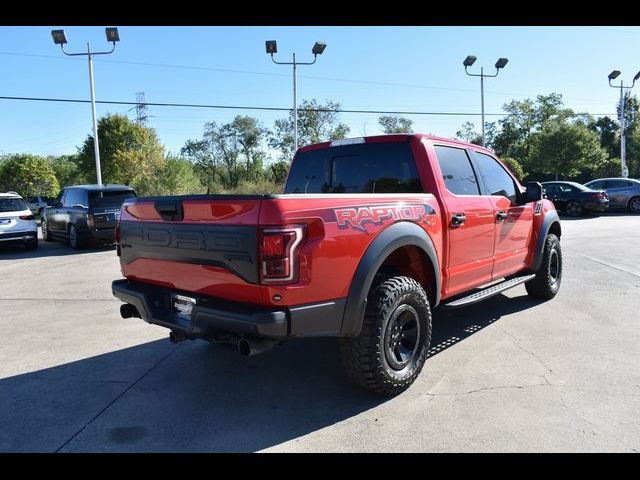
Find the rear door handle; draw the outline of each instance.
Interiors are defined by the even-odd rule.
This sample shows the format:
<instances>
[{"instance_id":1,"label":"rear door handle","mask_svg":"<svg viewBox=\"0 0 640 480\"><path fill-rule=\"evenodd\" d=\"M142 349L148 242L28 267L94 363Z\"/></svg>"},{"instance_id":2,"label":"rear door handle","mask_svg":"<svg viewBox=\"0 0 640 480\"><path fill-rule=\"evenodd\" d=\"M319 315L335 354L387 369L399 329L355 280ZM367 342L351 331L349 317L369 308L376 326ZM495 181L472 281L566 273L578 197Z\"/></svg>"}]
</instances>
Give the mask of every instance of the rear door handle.
<instances>
[{"instance_id":1,"label":"rear door handle","mask_svg":"<svg viewBox=\"0 0 640 480\"><path fill-rule=\"evenodd\" d=\"M501 211L496 214L497 221L503 221L507 219L508 218L508 214L506 212L502 211Z\"/></svg>"},{"instance_id":2,"label":"rear door handle","mask_svg":"<svg viewBox=\"0 0 640 480\"><path fill-rule=\"evenodd\" d=\"M454 213L453 215L452 213L451 225L454 226L459 226L465 223L466 219L466 215L463 213Z\"/></svg>"}]
</instances>

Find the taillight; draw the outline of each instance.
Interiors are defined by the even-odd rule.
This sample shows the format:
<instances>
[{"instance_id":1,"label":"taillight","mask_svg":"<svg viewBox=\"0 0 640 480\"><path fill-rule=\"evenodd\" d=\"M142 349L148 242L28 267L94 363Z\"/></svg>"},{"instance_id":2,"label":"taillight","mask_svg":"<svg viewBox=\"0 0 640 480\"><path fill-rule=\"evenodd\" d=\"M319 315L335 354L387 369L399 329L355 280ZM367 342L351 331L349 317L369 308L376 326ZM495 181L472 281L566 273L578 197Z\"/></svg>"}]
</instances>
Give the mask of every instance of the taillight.
<instances>
[{"instance_id":1,"label":"taillight","mask_svg":"<svg viewBox=\"0 0 640 480\"><path fill-rule=\"evenodd\" d=\"M22 220L35 220L35 216L32 214L28 215L21 215L18 217Z\"/></svg>"},{"instance_id":2,"label":"taillight","mask_svg":"<svg viewBox=\"0 0 640 480\"><path fill-rule=\"evenodd\" d=\"M120 234L120 222L118 221L115 228L115 234L114 238L116 245L117 256L121 256Z\"/></svg>"},{"instance_id":3,"label":"taillight","mask_svg":"<svg viewBox=\"0 0 640 480\"><path fill-rule=\"evenodd\" d=\"M292 283L297 280L298 270L298 253L300 244L303 239L305 230L304 226L298 225L282 227L275 228L271 227L262 229L260 239L260 264L261 280L265 283Z\"/></svg>"}]
</instances>

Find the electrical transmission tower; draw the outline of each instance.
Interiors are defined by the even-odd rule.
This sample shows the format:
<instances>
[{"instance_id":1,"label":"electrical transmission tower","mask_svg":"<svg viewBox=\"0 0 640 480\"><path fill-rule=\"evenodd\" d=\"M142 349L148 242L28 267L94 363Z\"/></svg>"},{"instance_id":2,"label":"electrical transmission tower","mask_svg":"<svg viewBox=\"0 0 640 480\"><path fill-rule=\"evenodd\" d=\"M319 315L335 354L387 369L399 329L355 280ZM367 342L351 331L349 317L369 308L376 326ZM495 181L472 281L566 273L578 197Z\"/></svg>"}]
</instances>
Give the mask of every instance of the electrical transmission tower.
<instances>
[{"instance_id":1,"label":"electrical transmission tower","mask_svg":"<svg viewBox=\"0 0 640 480\"><path fill-rule=\"evenodd\" d=\"M146 126L148 118L147 111L147 106L145 102L145 92L137 92L136 95L136 122L141 125Z\"/></svg>"}]
</instances>

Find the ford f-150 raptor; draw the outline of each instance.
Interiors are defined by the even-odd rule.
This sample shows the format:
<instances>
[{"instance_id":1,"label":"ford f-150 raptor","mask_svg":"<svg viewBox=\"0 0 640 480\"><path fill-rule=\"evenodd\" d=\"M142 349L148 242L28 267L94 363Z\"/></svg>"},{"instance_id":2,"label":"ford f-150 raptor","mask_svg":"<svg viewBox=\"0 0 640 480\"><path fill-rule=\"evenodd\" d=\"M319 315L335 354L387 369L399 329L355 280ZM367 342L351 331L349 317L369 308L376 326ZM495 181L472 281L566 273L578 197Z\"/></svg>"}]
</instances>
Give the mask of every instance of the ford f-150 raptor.
<instances>
[{"instance_id":1,"label":"ford f-150 raptor","mask_svg":"<svg viewBox=\"0 0 640 480\"><path fill-rule=\"evenodd\" d=\"M282 195L200 195L127 199L122 207L116 237L123 278L112 283L113 294L125 303L120 307L123 318L136 317L169 329L172 342L200 338L215 342L231 342L246 356L266 351L280 342L297 337L338 337L344 370L354 382L374 392L392 396L406 389L417 377L426 361L431 335L431 309L452 308L472 304L523 283L530 296L549 300L557 294L562 279L561 226L553 203L543 198L541 184L531 181L524 187L490 150L472 144L421 134L398 134L326 142L300 148L293 159Z\"/></svg>"}]
</instances>

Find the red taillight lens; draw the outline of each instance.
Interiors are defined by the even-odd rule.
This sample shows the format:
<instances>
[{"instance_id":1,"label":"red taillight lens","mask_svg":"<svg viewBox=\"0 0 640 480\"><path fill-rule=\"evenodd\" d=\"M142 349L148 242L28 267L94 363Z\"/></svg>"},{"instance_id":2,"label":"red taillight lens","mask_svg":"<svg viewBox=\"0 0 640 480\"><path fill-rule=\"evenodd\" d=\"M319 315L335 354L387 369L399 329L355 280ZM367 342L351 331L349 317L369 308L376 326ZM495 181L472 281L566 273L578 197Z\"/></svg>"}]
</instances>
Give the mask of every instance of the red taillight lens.
<instances>
[{"instance_id":1,"label":"red taillight lens","mask_svg":"<svg viewBox=\"0 0 640 480\"><path fill-rule=\"evenodd\" d=\"M295 282L297 275L298 259L297 259L299 247L304 235L304 226L292 226L291 227L273 228L266 228L262 230L260 246L261 270L261 277L263 282L268 283L278 282L282 283Z\"/></svg>"},{"instance_id":2,"label":"red taillight lens","mask_svg":"<svg viewBox=\"0 0 640 480\"><path fill-rule=\"evenodd\" d=\"M114 239L116 243L116 246L117 256L121 256L120 234L120 222L118 221L115 228L115 235Z\"/></svg>"},{"instance_id":3,"label":"red taillight lens","mask_svg":"<svg viewBox=\"0 0 640 480\"><path fill-rule=\"evenodd\" d=\"M35 220L35 216L32 214L30 215L21 215L18 217L22 220Z\"/></svg>"}]
</instances>

